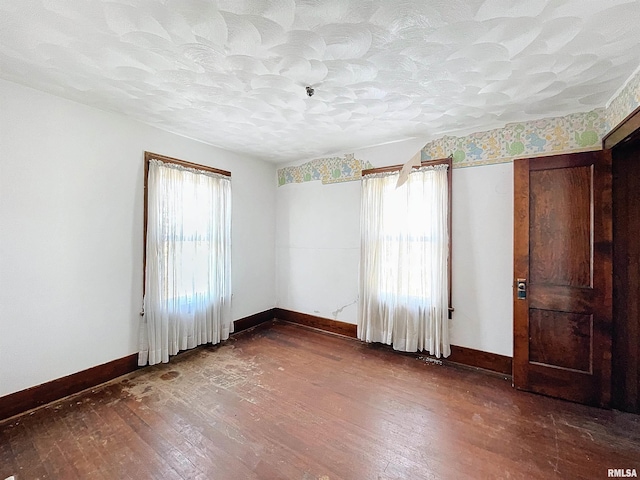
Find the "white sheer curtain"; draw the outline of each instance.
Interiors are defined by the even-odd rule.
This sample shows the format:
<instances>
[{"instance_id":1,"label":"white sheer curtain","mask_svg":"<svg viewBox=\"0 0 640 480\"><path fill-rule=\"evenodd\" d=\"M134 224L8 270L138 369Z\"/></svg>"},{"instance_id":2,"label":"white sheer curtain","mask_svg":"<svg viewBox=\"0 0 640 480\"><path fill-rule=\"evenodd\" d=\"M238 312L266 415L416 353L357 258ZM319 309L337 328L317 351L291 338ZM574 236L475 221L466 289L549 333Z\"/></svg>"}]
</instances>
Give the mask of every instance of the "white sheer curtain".
<instances>
[{"instance_id":1,"label":"white sheer curtain","mask_svg":"<svg viewBox=\"0 0 640 480\"><path fill-rule=\"evenodd\" d=\"M438 357L450 355L448 324L448 263L449 259L448 204L448 188L447 165L436 165L413 170L405 184L396 189L399 172L366 175L362 181L360 292L358 322L358 338L367 342L379 342L393 345L394 349L402 351L426 351Z\"/></svg>"},{"instance_id":2,"label":"white sheer curtain","mask_svg":"<svg viewBox=\"0 0 640 480\"><path fill-rule=\"evenodd\" d=\"M151 159L149 163L147 187L148 191L144 315L141 323L139 365L169 362L169 356L204 343L217 343L228 338L233 329L230 312L231 294L231 184L230 177Z\"/></svg>"}]
</instances>

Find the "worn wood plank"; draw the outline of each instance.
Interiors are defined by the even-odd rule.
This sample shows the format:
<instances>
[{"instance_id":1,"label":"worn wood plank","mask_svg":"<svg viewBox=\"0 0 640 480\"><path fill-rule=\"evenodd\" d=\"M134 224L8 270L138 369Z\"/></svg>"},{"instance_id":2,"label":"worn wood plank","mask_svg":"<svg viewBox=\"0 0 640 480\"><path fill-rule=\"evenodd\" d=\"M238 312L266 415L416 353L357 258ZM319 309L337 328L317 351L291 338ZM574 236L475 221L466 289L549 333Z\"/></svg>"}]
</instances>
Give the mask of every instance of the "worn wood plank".
<instances>
[{"instance_id":1,"label":"worn wood plank","mask_svg":"<svg viewBox=\"0 0 640 480\"><path fill-rule=\"evenodd\" d=\"M640 469L640 420L638 416L596 409L514 390L505 380L480 372L437 365L375 345L281 321L271 321L235 336L223 345L200 348L175 357L171 363L142 369L105 385L0 424L0 479L18 473L20 478L112 478L327 479L404 478L583 478L604 477L611 466Z\"/></svg>"},{"instance_id":2,"label":"worn wood plank","mask_svg":"<svg viewBox=\"0 0 640 480\"><path fill-rule=\"evenodd\" d=\"M511 376L512 368L512 358L506 356L455 345L451 345L451 355L445 359L444 358L438 359L447 364L456 364L475 368L479 368L498 373L502 375ZM280 308L275 308L275 318L317 329L353 338L357 338L357 331L356 325L324 318ZM429 356L426 352L418 352L410 355Z\"/></svg>"},{"instance_id":3,"label":"worn wood plank","mask_svg":"<svg viewBox=\"0 0 640 480\"><path fill-rule=\"evenodd\" d=\"M96 386L138 369L138 354L136 353L63 377L33 387L0 397L0 420L6 419L65 397ZM270 309L234 321L234 332L240 332L271 320L275 319L275 309Z\"/></svg>"}]
</instances>

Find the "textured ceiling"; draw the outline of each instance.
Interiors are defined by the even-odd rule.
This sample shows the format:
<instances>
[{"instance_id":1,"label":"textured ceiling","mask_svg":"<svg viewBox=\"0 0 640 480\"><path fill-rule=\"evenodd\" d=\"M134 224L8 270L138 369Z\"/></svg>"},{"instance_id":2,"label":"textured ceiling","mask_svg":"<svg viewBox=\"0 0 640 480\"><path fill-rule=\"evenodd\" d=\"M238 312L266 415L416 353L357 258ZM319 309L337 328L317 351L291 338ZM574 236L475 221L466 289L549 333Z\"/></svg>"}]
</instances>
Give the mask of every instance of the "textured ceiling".
<instances>
[{"instance_id":1,"label":"textured ceiling","mask_svg":"<svg viewBox=\"0 0 640 480\"><path fill-rule=\"evenodd\" d=\"M321 0L0 0L0 77L110 111L117 111L149 124L231 150L278 162L306 159L338 151L413 137L429 139L445 134L460 134L502 126L506 123L567 114L604 105L640 63L640 0L391 0L385 1ZM317 93L309 99L303 86L312 85Z\"/></svg>"}]
</instances>

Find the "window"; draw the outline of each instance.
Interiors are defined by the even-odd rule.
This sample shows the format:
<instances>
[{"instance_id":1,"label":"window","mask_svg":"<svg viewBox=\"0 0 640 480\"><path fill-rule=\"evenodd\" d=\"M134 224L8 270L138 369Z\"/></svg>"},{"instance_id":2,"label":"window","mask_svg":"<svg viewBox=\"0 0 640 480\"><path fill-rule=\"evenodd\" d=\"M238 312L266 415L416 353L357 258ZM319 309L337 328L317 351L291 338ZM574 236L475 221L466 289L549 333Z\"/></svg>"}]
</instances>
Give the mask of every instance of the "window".
<instances>
[{"instance_id":1,"label":"window","mask_svg":"<svg viewBox=\"0 0 640 480\"><path fill-rule=\"evenodd\" d=\"M395 349L406 351L428 350L433 354L447 356L449 352L447 319L449 315L451 269L450 254L451 159L424 163L410 174L408 182L396 189L400 166L364 171L362 183L360 303L358 325L358 335L362 340L392 344Z\"/></svg>"},{"instance_id":2,"label":"window","mask_svg":"<svg viewBox=\"0 0 640 480\"><path fill-rule=\"evenodd\" d=\"M230 173L146 152L145 157L145 230L144 315L141 327L140 365L168 362L169 356L204 343L216 343L227 338L232 330L230 314L231 288L230 274L231 189Z\"/></svg>"}]
</instances>

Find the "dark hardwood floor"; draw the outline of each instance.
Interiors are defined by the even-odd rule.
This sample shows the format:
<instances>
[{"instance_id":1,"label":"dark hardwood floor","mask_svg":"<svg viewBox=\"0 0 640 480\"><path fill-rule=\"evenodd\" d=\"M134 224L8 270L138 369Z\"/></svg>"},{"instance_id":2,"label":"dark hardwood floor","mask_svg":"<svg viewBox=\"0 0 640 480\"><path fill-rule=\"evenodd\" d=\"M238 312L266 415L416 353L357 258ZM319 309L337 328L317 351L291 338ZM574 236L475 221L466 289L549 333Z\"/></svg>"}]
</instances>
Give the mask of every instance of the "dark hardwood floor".
<instances>
[{"instance_id":1,"label":"dark hardwood floor","mask_svg":"<svg viewBox=\"0 0 640 480\"><path fill-rule=\"evenodd\" d=\"M516 391L502 378L470 370L436 365L389 349L275 320L239 334L222 346L202 348L176 356L170 364L145 368L105 385L0 423L0 480L14 474L17 480L41 478L164 479L384 479L463 478L546 479L607 478L607 468L634 468L640 473L640 416L597 409Z\"/></svg>"}]
</instances>

